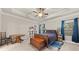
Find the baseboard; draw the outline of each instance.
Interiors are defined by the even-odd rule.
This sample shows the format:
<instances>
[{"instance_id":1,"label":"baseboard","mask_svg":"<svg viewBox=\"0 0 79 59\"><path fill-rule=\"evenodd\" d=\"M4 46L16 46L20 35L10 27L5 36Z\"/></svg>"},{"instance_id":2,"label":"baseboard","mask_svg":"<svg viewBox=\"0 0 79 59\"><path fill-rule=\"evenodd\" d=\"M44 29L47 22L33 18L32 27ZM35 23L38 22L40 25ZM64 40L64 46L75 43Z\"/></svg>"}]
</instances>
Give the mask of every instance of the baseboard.
<instances>
[{"instance_id":1,"label":"baseboard","mask_svg":"<svg viewBox=\"0 0 79 59\"><path fill-rule=\"evenodd\" d=\"M79 43L77 43L70 41L63 41L67 43L75 44L79 45Z\"/></svg>"}]
</instances>

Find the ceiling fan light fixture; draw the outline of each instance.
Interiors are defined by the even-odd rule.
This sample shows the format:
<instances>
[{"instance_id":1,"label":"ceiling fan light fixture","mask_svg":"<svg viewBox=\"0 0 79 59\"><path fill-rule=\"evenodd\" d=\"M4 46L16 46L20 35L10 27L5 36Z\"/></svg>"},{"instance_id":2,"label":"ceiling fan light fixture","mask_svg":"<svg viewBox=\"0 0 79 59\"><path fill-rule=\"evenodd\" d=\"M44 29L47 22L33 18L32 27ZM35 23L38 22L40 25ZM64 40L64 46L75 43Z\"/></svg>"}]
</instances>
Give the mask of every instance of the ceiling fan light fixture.
<instances>
[{"instance_id":1,"label":"ceiling fan light fixture","mask_svg":"<svg viewBox=\"0 0 79 59\"><path fill-rule=\"evenodd\" d=\"M32 11L37 15L35 16L42 17L46 15L47 15L49 14L44 11L46 9L44 8L37 8L36 11Z\"/></svg>"}]
</instances>

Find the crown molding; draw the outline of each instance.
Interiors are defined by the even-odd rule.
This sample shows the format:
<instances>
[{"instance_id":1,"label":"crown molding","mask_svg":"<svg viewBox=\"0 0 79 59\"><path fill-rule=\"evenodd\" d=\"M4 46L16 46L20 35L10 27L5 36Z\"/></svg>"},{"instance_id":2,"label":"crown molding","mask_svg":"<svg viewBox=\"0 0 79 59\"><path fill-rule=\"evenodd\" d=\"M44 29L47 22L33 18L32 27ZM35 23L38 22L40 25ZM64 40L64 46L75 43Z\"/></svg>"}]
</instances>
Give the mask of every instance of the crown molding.
<instances>
[{"instance_id":1,"label":"crown molding","mask_svg":"<svg viewBox=\"0 0 79 59\"><path fill-rule=\"evenodd\" d=\"M52 17L46 19L40 22L47 21L52 20L53 19L62 18L65 19L62 17L67 17L71 15L72 16L76 14L77 16L78 14L76 13L79 13L79 10L75 10L77 11L74 11L67 13L62 14Z\"/></svg>"},{"instance_id":2,"label":"crown molding","mask_svg":"<svg viewBox=\"0 0 79 59\"><path fill-rule=\"evenodd\" d=\"M30 19L27 17L25 17L18 15L11 13L9 13L1 11L0 14L3 15L11 16L19 19L23 20L27 22L32 22L37 23L37 21L34 21Z\"/></svg>"}]
</instances>

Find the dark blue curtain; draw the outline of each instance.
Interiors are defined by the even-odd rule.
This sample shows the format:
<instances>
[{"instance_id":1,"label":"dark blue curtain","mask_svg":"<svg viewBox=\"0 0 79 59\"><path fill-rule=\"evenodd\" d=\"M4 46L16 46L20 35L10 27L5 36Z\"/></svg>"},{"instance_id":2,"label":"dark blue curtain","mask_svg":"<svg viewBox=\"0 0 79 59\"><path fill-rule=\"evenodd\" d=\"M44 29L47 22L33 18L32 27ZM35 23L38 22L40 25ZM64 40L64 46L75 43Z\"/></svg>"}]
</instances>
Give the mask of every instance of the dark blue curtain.
<instances>
[{"instance_id":1,"label":"dark blue curtain","mask_svg":"<svg viewBox=\"0 0 79 59\"><path fill-rule=\"evenodd\" d=\"M73 30L72 39L72 41L78 43L79 41L79 39L78 34L79 36L78 31L78 18L74 18Z\"/></svg>"},{"instance_id":2,"label":"dark blue curtain","mask_svg":"<svg viewBox=\"0 0 79 59\"><path fill-rule=\"evenodd\" d=\"M41 25L39 25L39 35L41 32Z\"/></svg>"},{"instance_id":3,"label":"dark blue curtain","mask_svg":"<svg viewBox=\"0 0 79 59\"><path fill-rule=\"evenodd\" d=\"M65 40L65 36L64 29L64 21L62 21L61 24L61 32L63 40Z\"/></svg>"},{"instance_id":4,"label":"dark blue curtain","mask_svg":"<svg viewBox=\"0 0 79 59\"><path fill-rule=\"evenodd\" d=\"M43 24L43 35L45 32L45 24Z\"/></svg>"}]
</instances>

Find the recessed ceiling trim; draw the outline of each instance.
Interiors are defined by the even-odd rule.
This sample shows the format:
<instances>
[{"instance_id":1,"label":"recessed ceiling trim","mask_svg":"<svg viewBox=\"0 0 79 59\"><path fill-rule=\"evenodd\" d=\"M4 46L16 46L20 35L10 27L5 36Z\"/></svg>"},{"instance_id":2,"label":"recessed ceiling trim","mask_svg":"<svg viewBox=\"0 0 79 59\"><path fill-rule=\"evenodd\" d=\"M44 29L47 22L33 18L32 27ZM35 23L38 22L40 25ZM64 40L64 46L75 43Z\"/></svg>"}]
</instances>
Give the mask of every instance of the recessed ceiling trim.
<instances>
[{"instance_id":1,"label":"recessed ceiling trim","mask_svg":"<svg viewBox=\"0 0 79 59\"><path fill-rule=\"evenodd\" d=\"M30 22L34 22L36 21L32 21L29 19L26 20L26 18L18 16L14 14L9 13L5 12L7 13L3 12L1 12L2 15L6 15L14 17L16 17L22 20L23 18L27 23L27 21Z\"/></svg>"},{"instance_id":2,"label":"recessed ceiling trim","mask_svg":"<svg viewBox=\"0 0 79 59\"><path fill-rule=\"evenodd\" d=\"M44 20L42 22L44 21L48 21L53 19L65 16L76 13L78 13L79 11L78 9L77 11L75 11L71 13L64 14L55 16L56 17L52 17Z\"/></svg>"},{"instance_id":3,"label":"recessed ceiling trim","mask_svg":"<svg viewBox=\"0 0 79 59\"><path fill-rule=\"evenodd\" d=\"M31 21L35 20L36 23L38 21L36 20L31 18L26 16L27 17L17 14L16 14L12 12L4 12L2 13L7 13L11 15L17 16L22 18L29 19Z\"/></svg>"}]
</instances>

